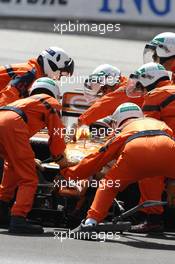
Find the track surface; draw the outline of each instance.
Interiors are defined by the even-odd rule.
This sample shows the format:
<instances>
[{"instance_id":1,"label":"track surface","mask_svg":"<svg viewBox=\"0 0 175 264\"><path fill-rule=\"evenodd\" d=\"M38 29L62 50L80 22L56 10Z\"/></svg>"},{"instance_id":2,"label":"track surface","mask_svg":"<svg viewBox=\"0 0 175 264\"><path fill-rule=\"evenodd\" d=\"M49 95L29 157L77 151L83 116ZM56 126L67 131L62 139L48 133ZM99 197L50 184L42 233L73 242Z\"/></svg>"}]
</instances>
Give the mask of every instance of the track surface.
<instances>
[{"instance_id":1,"label":"track surface","mask_svg":"<svg viewBox=\"0 0 175 264\"><path fill-rule=\"evenodd\" d=\"M170 264L174 263L175 255L175 234L166 234L166 236L156 237L151 237L143 235L131 234L128 233L115 240L110 240L104 243L100 242L80 241L67 239L62 242L58 238L54 239L54 229L45 229L46 233L42 236L38 237L13 236L9 235L6 230L0 229L0 263L7 264L19 264L23 263L28 264L35 263L39 264L50 263L64 263L68 264L79 263L93 263L142 264L152 263L157 264ZM75 60L76 64L76 75L87 75L98 65L104 63L110 63L115 65L121 69L124 74L128 74L142 64L142 54L144 42L121 40L116 40L93 37L75 36L61 36L57 34L39 33L33 33L29 32L0 30L1 41L0 42L0 64L6 64L22 62L31 57L37 56L40 51L46 47L53 46L60 46L67 50ZM63 85L62 91L79 88L83 85L79 83L72 84Z\"/></svg>"},{"instance_id":2,"label":"track surface","mask_svg":"<svg viewBox=\"0 0 175 264\"><path fill-rule=\"evenodd\" d=\"M50 229L45 229L46 234L41 237L9 236L3 229L0 233L1 242L0 247L0 263L7 264L15 263L16 264L31 264L35 263L39 264L52 263L66 264L97 263L141 264L146 264L150 263L159 264L170 264L174 263L175 251L175 234L163 236L158 238L135 234L126 233L124 236L118 237L114 240L110 240L107 242L98 242L75 240L67 239L61 242L56 236L55 240L54 230Z\"/></svg>"},{"instance_id":3,"label":"track surface","mask_svg":"<svg viewBox=\"0 0 175 264\"><path fill-rule=\"evenodd\" d=\"M108 63L116 66L121 70L123 74L128 74L142 64L142 55L145 42L122 40L116 39L118 40L94 37L78 36L64 35L60 35L56 33L34 33L26 31L16 31L0 30L1 41L0 42L0 65L20 62L24 62L29 58L38 56L39 52L40 52L47 47L52 46L59 46L65 49L75 60L75 78L71 78L70 82L63 86L64 91L66 89L79 88L83 87L81 79L84 75L88 75L96 67L101 64ZM80 79L77 75L82 77ZM78 78L79 84L77 81Z\"/></svg>"}]
</instances>

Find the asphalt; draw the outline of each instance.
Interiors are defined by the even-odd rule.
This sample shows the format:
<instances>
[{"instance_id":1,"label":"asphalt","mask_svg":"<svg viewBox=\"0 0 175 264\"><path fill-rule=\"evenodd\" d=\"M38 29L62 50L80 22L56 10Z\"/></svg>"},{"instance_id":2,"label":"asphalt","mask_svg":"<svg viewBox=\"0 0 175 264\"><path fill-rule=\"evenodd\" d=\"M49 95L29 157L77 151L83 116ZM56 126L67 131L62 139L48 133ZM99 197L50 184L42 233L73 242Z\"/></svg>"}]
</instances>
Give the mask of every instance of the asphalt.
<instances>
[{"instance_id":1,"label":"asphalt","mask_svg":"<svg viewBox=\"0 0 175 264\"><path fill-rule=\"evenodd\" d=\"M0 247L0 263L9 264L13 263L18 264L23 264L21 263L29 264L38 263L36 264L55 263L64 264L99 263L140 264L154 263L155 264L170 264L174 263L175 251L175 234L169 233L158 237L127 233L123 235L118 234L115 238L111 239L111 237L106 241L104 243L104 235L101 236L101 241L85 241L66 238L63 240L57 236L56 230L50 229L45 229L45 233L41 236L16 236L8 235L6 230L0 230L0 236L1 240Z\"/></svg>"},{"instance_id":2,"label":"asphalt","mask_svg":"<svg viewBox=\"0 0 175 264\"><path fill-rule=\"evenodd\" d=\"M100 263L135 264L145 264L149 263L160 264L170 264L174 263L175 255L175 233L167 233L158 237L153 237L144 235L132 234L127 233L123 235L119 235L112 239L110 236L106 242L98 242L75 240L67 238L63 241L54 234L57 230L47 228L42 236L17 236L9 235L5 229L0 229L0 263L5 264L19 264L24 263L29 264L38 263L36 264L55 263L65 264L94 263ZM61 35L46 33L35 33L23 31L0 30L0 64L8 64L26 61L28 58L37 56L40 51L46 47L53 46L60 46L67 50L75 60L76 64L75 71L77 75L87 75L98 65L104 63L110 63L115 65L121 69L124 74L128 74L142 64L142 53L145 42L136 41L105 39L96 37ZM78 83L67 83L62 86L62 92L67 90L78 89L82 89L82 84Z\"/></svg>"},{"instance_id":3,"label":"asphalt","mask_svg":"<svg viewBox=\"0 0 175 264\"><path fill-rule=\"evenodd\" d=\"M118 40L97 37L62 35L55 33L45 33L24 31L8 30L0 30L0 64L8 64L26 61L29 58L38 56L39 52L40 52L47 47L52 46L59 46L65 49L75 61L75 72L74 77L71 78L70 81L63 85L63 90L81 89L83 85L83 77L86 76L94 70L98 65L108 63L120 68L123 74L129 74L133 70L142 65L143 60L142 57L144 45L147 42L141 41L132 41L117 39Z\"/></svg>"}]
</instances>

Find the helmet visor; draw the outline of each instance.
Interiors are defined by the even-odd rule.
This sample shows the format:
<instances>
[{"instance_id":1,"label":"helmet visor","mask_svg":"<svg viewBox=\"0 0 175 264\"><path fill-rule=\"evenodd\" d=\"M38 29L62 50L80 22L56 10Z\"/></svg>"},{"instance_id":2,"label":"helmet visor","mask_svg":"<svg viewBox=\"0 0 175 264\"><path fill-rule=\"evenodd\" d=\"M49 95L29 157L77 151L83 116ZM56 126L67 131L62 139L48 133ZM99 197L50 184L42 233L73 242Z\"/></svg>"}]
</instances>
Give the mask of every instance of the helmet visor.
<instances>
[{"instance_id":1,"label":"helmet visor","mask_svg":"<svg viewBox=\"0 0 175 264\"><path fill-rule=\"evenodd\" d=\"M146 90L144 89L142 85L139 81L139 79L137 75L136 74L134 78L134 74L131 74L130 79L128 81L126 88L126 93L128 97L135 98L141 97L145 95L146 94Z\"/></svg>"},{"instance_id":2,"label":"helmet visor","mask_svg":"<svg viewBox=\"0 0 175 264\"><path fill-rule=\"evenodd\" d=\"M60 70L63 72L67 72L69 76L72 76L74 71L74 62L71 58L70 60L65 62L65 67L62 69Z\"/></svg>"},{"instance_id":3,"label":"helmet visor","mask_svg":"<svg viewBox=\"0 0 175 264\"><path fill-rule=\"evenodd\" d=\"M143 60L144 64L151 62L155 62L157 63L161 62L159 60L159 58L156 52L156 47L158 46L151 44L146 44L144 49L143 56Z\"/></svg>"},{"instance_id":4,"label":"helmet visor","mask_svg":"<svg viewBox=\"0 0 175 264\"><path fill-rule=\"evenodd\" d=\"M85 80L84 87L84 91L85 95L87 94L93 96L98 96L99 94L100 88L101 90L101 85L100 83L95 81L95 82L92 80L88 78L88 79Z\"/></svg>"},{"instance_id":5,"label":"helmet visor","mask_svg":"<svg viewBox=\"0 0 175 264\"><path fill-rule=\"evenodd\" d=\"M113 119L112 118L111 125L112 128L115 132L116 130L118 127L118 126L117 122Z\"/></svg>"}]
</instances>

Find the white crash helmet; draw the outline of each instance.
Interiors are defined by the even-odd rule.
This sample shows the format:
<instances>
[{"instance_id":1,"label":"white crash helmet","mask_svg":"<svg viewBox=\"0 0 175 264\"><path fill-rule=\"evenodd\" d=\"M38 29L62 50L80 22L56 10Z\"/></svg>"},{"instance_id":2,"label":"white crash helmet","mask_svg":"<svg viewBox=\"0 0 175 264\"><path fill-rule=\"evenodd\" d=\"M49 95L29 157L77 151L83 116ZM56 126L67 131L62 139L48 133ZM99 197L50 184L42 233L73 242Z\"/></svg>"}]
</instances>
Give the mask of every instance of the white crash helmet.
<instances>
[{"instance_id":1,"label":"white crash helmet","mask_svg":"<svg viewBox=\"0 0 175 264\"><path fill-rule=\"evenodd\" d=\"M98 66L92 73L85 81L84 86L84 92L85 96L94 96L101 95L100 93L101 87L103 87L106 85L111 86L111 87L115 85L120 83L121 72L118 68L108 64L105 64Z\"/></svg>"},{"instance_id":2,"label":"white crash helmet","mask_svg":"<svg viewBox=\"0 0 175 264\"><path fill-rule=\"evenodd\" d=\"M115 129L118 128L122 123L124 121L131 118L140 118L144 117L144 115L141 109L138 105L133 103L127 102L128 103L124 103L117 107L117 109L115 111L111 116L112 121L114 130Z\"/></svg>"},{"instance_id":3,"label":"white crash helmet","mask_svg":"<svg viewBox=\"0 0 175 264\"><path fill-rule=\"evenodd\" d=\"M175 56L175 33L169 32L165 32L160 34L159 34L153 38L153 40L145 45L143 56L144 63L147 63L152 61L156 62L160 62L161 64L167 59L173 56Z\"/></svg>"},{"instance_id":4,"label":"white crash helmet","mask_svg":"<svg viewBox=\"0 0 175 264\"><path fill-rule=\"evenodd\" d=\"M140 97L146 94L144 93L147 91L150 91L155 88L156 84L160 79L163 80L170 80L171 73L169 72L160 64L152 62L145 64L132 74L129 77L129 79L126 88L126 93L128 97Z\"/></svg>"},{"instance_id":5,"label":"white crash helmet","mask_svg":"<svg viewBox=\"0 0 175 264\"><path fill-rule=\"evenodd\" d=\"M60 91L59 87L57 83L58 82L54 80L47 77L44 77L37 79L33 84L29 90L29 95L31 95L33 91L37 90L38 89L44 89L49 91L53 94L53 98L54 96L58 101L60 98Z\"/></svg>"},{"instance_id":6,"label":"white crash helmet","mask_svg":"<svg viewBox=\"0 0 175 264\"><path fill-rule=\"evenodd\" d=\"M41 52L38 58L39 62L41 59L41 62L43 69L45 75L47 75L47 77L54 79L59 79L60 73L61 71L63 74L64 75L72 75L74 70L74 62L68 55L64 50L58 47L51 47Z\"/></svg>"}]
</instances>

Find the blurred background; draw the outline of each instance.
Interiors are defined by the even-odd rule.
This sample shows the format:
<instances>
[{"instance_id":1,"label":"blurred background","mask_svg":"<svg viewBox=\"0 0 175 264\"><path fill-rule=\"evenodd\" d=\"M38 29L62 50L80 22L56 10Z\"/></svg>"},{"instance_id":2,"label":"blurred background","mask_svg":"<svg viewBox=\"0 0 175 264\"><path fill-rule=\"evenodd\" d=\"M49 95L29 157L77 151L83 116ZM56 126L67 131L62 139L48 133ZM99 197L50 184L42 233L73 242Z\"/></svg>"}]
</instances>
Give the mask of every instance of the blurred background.
<instances>
[{"instance_id":1,"label":"blurred background","mask_svg":"<svg viewBox=\"0 0 175 264\"><path fill-rule=\"evenodd\" d=\"M94 68L103 63L110 63L120 68L123 73L127 75L138 67L143 63L142 54L145 43L159 33L166 31L170 31L174 32L175 18L175 0L89 0L0 0L0 65L21 62L25 61L32 57L36 57L40 51L50 46L59 46L66 50L75 60L76 65L74 77L67 83L61 84L63 91L73 89L82 89L83 77L91 73Z\"/></svg>"}]
</instances>

